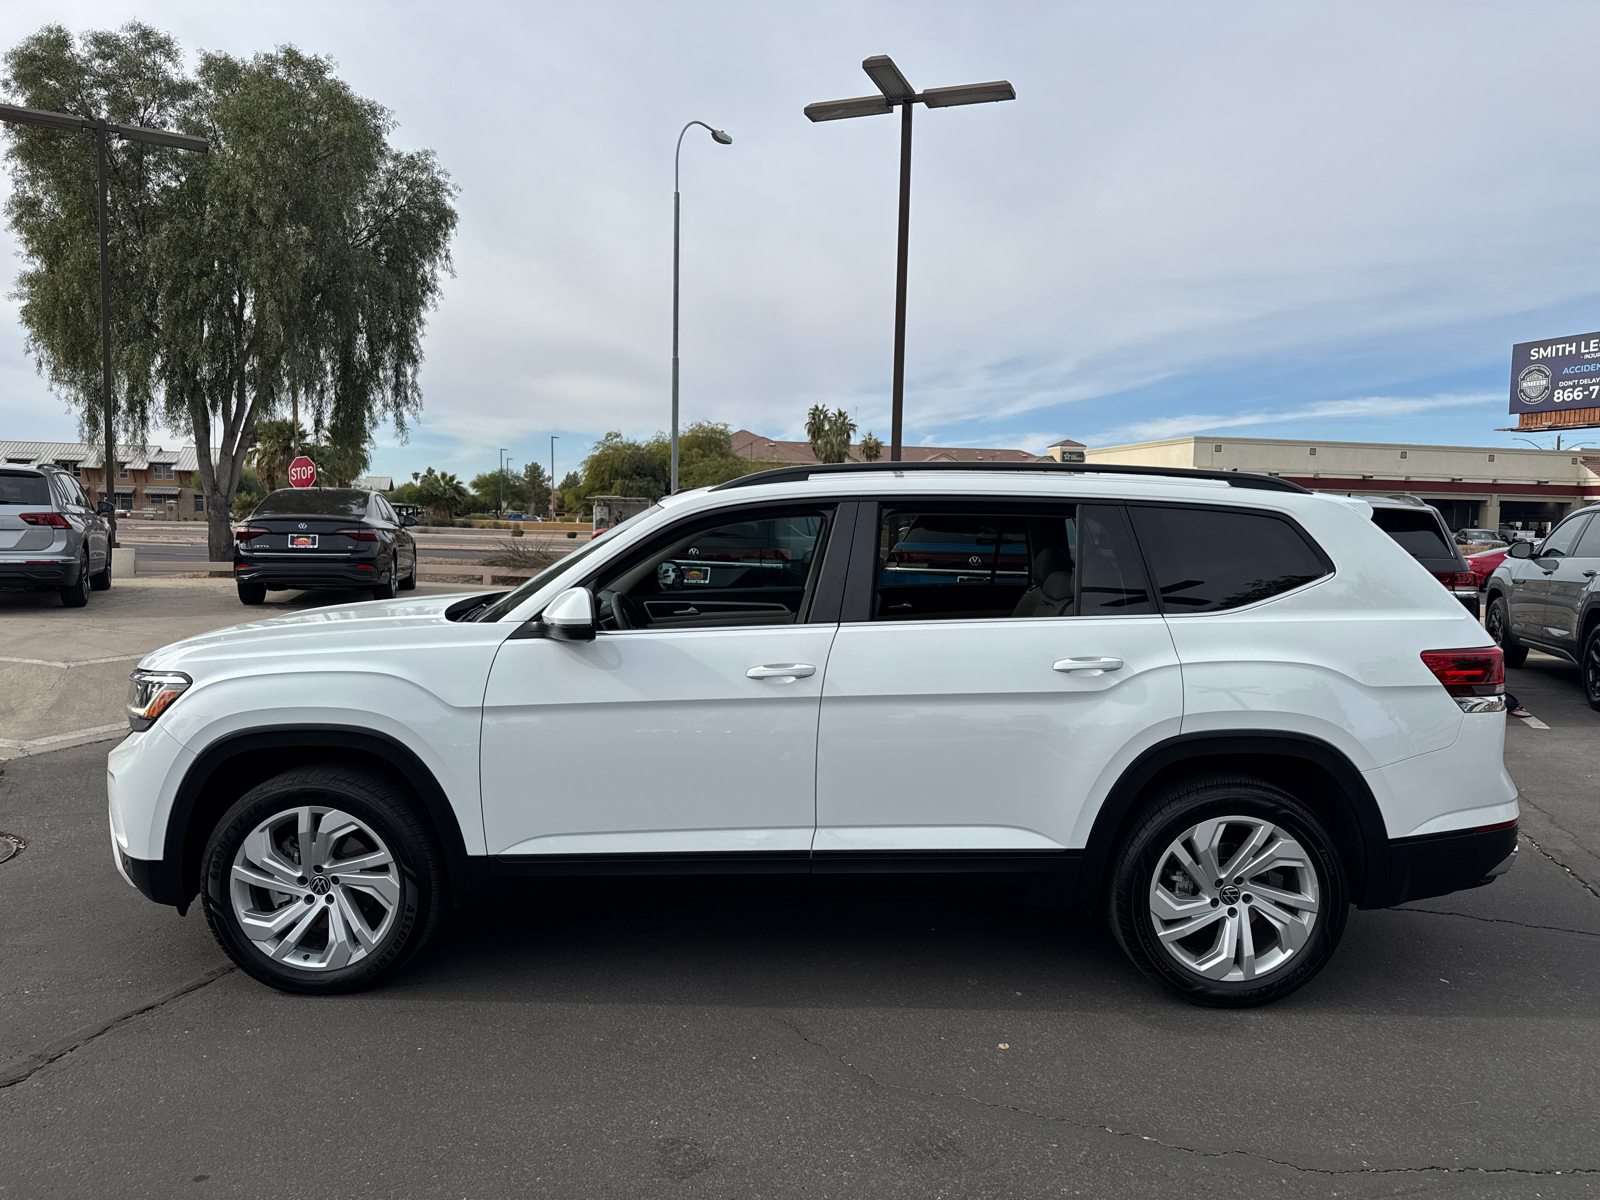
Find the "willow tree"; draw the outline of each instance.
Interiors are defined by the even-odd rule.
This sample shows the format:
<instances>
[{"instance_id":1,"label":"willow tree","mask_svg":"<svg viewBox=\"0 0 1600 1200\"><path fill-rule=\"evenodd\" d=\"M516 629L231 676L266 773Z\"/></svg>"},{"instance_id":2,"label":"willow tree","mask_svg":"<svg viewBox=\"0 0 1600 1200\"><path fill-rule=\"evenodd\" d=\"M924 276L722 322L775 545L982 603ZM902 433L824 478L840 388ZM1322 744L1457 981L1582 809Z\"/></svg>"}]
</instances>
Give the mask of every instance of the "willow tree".
<instances>
[{"instance_id":1,"label":"willow tree","mask_svg":"<svg viewBox=\"0 0 1600 1200\"><path fill-rule=\"evenodd\" d=\"M121 368L131 432L158 415L195 439L213 560L230 554L229 512L260 420L304 404L320 442L357 453L386 418L402 435L422 404L418 378L425 321L450 264L454 187L430 151L402 152L389 145L393 116L337 79L331 61L286 47L247 60L204 54L193 79L182 77L176 42L146 26L131 24L113 33L91 33L77 43L59 26L43 29L9 54L7 88L21 103L95 116L96 97L154 96L142 121L209 138L213 151L205 156L123 150L152 166L126 185L127 197L113 209L115 237L132 246L113 308L127 362ZM29 264L17 283L32 349L54 385L89 414L88 391L75 384L98 326L92 306L57 302L57 272L81 273L82 244L93 235L92 185L86 207L67 193L93 173L93 143L54 152L84 159L71 170L33 169L35 136L12 138L13 177L19 183L10 210Z\"/></svg>"}]
</instances>

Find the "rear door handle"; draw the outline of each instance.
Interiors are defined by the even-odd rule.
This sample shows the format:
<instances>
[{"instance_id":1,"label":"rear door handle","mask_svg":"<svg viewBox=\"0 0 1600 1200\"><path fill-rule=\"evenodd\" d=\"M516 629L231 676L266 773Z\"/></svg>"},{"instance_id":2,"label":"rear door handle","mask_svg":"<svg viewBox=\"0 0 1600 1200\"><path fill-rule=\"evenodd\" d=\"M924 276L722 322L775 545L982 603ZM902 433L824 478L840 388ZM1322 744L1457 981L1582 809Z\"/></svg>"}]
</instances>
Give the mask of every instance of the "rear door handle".
<instances>
[{"instance_id":1,"label":"rear door handle","mask_svg":"<svg viewBox=\"0 0 1600 1200\"><path fill-rule=\"evenodd\" d=\"M1054 671L1066 673L1085 672L1097 675L1104 672L1118 670L1125 666L1122 659L1111 657L1075 657L1056 661L1053 665Z\"/></svg>"},{"instance_id":2,"label":"rear door handle","mask_svg":"<svg viewBox=\"0 0 1600 1200\"><path fill-rule=\"evenodd\" d=\"M808 677L815 674L816 669L814 665L806 664L766 664L749 668L746 673L747 677L753 679L766 679L783 678L790 679Z\"/></svg>"}]
</instances>

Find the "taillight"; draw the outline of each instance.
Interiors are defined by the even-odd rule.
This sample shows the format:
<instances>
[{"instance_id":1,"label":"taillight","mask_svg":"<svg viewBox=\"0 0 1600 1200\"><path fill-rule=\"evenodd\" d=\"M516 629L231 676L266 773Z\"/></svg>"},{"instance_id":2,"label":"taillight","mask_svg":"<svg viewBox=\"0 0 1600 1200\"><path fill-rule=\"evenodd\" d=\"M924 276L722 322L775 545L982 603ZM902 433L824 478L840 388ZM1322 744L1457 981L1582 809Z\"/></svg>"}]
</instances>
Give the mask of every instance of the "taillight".
<instances>
[{"instance_id":1,"label":"taillight","mask_svg":"<svg viewBox=\"0 0 1600 1200\"><path fill-rule=\"evenodd\" d=\"M378 532L374 529L367 527L355 527L335 531L335 536L344 536L359 542L376 542L380 540Z\"/></svg>"},{"instance_id":2,"label":"taillight","mask_svg":"<svg viewBox=\"0 0 1600 1200\"><path fill-rule=\"evenodd\" d=\"M1474 593L1478 590L1477 579L1473 572L1469 570L1462 572L1434 572L1435 577L1447 588L1453 591L1468 591Z\"/></svg>"},{"instance_id":3,"label":"taillight","mask_svg":"<svg viewBox=\"0 0 1600 1200\"><path fill-rule=\"evenodd\" d=\"M1422 652L1421 659L1463 711L1471 713L1505 711L1504 659L1500 647L1492 646L1487 648L1429 651Z\"/></svg>"},{"instance_id":4,"label":"taillight","mask_svg":"<svg viewBox=\"0 0 1600 1200\"><path fill-rule=\"evenodd\" d=\"M270 531L264 528L247 526L240 526L235 531L235 541L240 542L246 542L260 536L267 535Z\"/></svg>"},{"instance_id":5,"label":"taillight","mask_svg":"<svg viewBox=\"0 0 1600 1200\"><path fill-rule=\"evenodd\" d=\"M40 513L29 513L19 514L21 520L28 524L38 526L46 526L63 529L71 529L70 523L64 515L56 512L44 512Z\"/></svg>"}]
</instances>

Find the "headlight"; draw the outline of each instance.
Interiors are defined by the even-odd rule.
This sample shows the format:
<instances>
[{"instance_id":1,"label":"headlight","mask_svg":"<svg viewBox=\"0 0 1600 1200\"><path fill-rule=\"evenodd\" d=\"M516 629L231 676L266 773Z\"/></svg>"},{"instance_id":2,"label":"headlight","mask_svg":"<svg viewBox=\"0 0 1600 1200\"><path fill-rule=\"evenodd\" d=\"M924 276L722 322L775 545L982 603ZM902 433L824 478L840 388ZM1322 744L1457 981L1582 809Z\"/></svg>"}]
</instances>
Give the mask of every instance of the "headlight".
<instances>
[{"instance_id":1,"label":"headlight","mask_svg":"<svg viewBox=\"0 0 1600 1200\"><path fill-rule=\"evenodd\" d=\"M136 669L130 676L127 698L127 706L130 728L134 731L148 730L155 721L191 684L192 680L182 673Z\"/></svg>"}]
</instances>

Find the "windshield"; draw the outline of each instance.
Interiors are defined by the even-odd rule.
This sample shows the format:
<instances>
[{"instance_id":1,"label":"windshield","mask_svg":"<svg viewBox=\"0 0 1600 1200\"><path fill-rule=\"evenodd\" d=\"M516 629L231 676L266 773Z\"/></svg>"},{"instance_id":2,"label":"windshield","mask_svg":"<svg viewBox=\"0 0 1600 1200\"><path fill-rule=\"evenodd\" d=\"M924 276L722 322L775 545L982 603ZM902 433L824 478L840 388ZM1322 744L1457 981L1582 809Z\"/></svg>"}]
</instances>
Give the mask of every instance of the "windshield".
<instances>
[{"instance_id":1,"label":"windshield","mask_svg":"<svg viewBox=\"0 0 1600 1200\"><path fill-rule=\"evenodd\" d=\"M513 610L541 587L579 561L594 554L596 550L611 543L619 533L660 511L661 506L656 504L604 532L603 536L597 536L578 550L564 556L519 587L503 596L487 608L475 619L479 622L497 621Z\"/></svg>"},{"instance_id":2,"label":"windshield","mask_svg":"<svg viewBox=\"0 0 1600 1200\"><path fill-rule=\"evenodd\" d=\"M0 471L0 504L11 504L53 507L45 477L41 474L29 472Z\"/></svg>"},{"instance_id":3,"label":"windshield","mask_svg":"<svg viewBox=\"0 0 1600 1200\"><path fill-rule=\"evenodd\" d=\"M253 512L252 516L299 515L323 515L361 517L367 513L368 492L352 489L312 488L289 488L275 491L262 500Z\"/></svg>"},{"instance_id":4,"label":"windshield","mask_svg":"<svg viewBox=\"0 0 1600 1200\"><path fill-rule=\"evenodd\" d=\"M1373 521L1403 548L1415 557L1435 558L1455 556L1455 550L1446 540L1438 518L1432 510L1400 510L1374 507Z\"/></svg>"}]
</instances>

